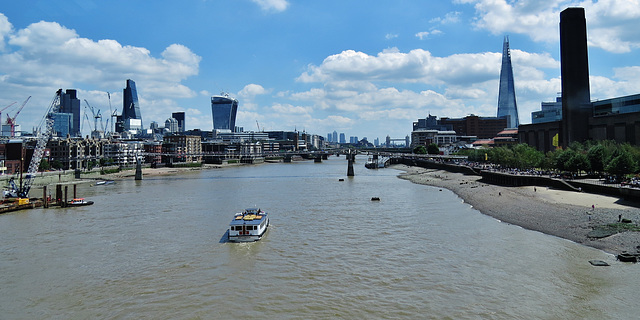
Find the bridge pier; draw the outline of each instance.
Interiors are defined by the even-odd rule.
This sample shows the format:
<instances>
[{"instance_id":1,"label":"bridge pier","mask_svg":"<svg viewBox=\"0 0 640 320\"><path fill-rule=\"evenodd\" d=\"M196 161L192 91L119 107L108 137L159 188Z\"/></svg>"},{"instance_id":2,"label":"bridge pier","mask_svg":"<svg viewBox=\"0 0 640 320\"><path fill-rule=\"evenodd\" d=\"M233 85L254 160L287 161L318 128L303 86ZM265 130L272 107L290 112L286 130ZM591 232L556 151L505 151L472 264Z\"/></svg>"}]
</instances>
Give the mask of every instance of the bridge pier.
<instances>
[{"instance_id":1,"label":"bridge pier","mask_svg":"<svg viewBox=\"0 0 640 320\"><path fill-rule=\"evenodd\" d=\"M350 150L346 155L348 162L347 176L354 176L354 169L353 165L355 158L355 153L352 154Z\"/></svg>"}]
</instances>

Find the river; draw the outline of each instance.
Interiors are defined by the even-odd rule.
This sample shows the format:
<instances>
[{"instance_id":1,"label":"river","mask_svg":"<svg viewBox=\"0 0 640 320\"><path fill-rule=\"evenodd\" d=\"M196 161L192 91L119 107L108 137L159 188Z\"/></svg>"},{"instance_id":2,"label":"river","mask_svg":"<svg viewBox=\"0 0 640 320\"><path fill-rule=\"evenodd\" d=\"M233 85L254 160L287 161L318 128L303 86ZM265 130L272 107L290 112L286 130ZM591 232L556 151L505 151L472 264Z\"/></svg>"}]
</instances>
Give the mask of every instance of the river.
<instances>
[{"instance_id":1,"label":"river","mask_svg":"<svg viewBox=\"0 0 640 320\"><path fill-rule=\"evenodd\" d=\"M197 171L172 176L146 177L142 181L124 180L112 185L94 186L80 185L77 192L96 204L87 207L37 209L0 215L0 319L431 319L631 319L638 315L637 292L640 282L640 265L616 262L615 256L572 242L500 222L477 211L448 190L414 184L396 177L401 172L391 169L365 170L363 157L357 160L354 177L347 177L345 157L331 157L321 163L310 161L235 167ZM270 213L271 225L264 239L255 243L228 243L225 234L234 213L255 205ZM593 267L587 261L595 258L611 263L610 267Z\"/></svg>"}]
</instances>

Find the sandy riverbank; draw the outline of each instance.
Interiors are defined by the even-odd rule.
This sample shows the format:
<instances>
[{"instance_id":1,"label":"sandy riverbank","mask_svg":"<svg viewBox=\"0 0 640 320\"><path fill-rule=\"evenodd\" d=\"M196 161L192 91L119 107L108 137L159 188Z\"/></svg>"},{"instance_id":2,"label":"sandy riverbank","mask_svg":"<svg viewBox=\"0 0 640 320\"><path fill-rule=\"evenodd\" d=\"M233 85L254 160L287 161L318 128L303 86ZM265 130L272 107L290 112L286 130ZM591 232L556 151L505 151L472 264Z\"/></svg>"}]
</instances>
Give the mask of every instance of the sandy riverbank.
<instances>
[{"instance_id":1,"label":"sandy riverbank","mask_svg":"<svg viewBox=\"0 0 640 320\"><path fill-rule=\"evenodd\" d=\"M237 163L235 164L224 164L220 165L208 164L204 164L200 167L171 167L149 168L143 168L142 171L143 179L145 177L160 176L177 174L186 172L191 171L197 171L209 169L217 169L226 167L247 165L248 164ZM113 179L115 180L133 177L135 176L135 169L128 169L130 170L125 170L115 173L100 175L98 179Z\"/></svg>"},{"instance_id":2,"label":"sandy riverbank","mask_svg":"<svg viewBox=\"0 0 640 320\"><path fill-rule=\"evenodd\" d=\"M506 187L488 184L479 181L481 177L445 171L400 165L394 165L393 168L405 171L400 177L416 183L445 188L451 190L468 203L481 212L504 222L563 238L615 254L625 251L635 252L640 244L640 232L625 232L599 239L591 239L586 235L596 226L618 222L619 215L636 223L640 222L640 210L637 203L632 203L613 197L580 192L563 191L540 187Z\"/></svg>"}]
</instances>

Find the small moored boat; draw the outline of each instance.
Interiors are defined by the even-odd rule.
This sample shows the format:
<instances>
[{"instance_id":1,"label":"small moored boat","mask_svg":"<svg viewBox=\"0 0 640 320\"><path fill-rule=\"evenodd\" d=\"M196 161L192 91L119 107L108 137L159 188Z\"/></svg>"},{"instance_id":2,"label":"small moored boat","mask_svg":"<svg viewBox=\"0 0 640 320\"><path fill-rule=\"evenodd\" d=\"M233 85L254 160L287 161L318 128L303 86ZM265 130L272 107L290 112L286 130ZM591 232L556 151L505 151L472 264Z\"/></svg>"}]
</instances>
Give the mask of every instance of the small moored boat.
<instances>
[{"instance_id":1,"label":"small moored boat","mask_svg":"<svg viewBox=\"0 0 640 320\"><path fill-rule=\"evenodd\" d=\"M258 208L249 208L241 213L236 213L230 224L228 234L228 240L232 242L251 242L260 240L265 233L269 225L268 213L263 211Z\"/></svg>"},{"instance_id":2,"label":"small moored boat","mask_svg":"<svg viewBox=\"0 0 640 320\"><path fill-rule=\"evenodd\" d=\"M113 180L100 180L95 183L96 186L101 185L106 185L113 184L116 182Z\"/></svg>"},{"instance_id":3,"label":"small moored boat","mask_svg":"<svg viewBox=\"0 0 640 320\"><path fill-rule=\"evenodd\" d=\"M76 198L70 201L69 201L67 205L70 206L82 206L91 205L95 203L92 201L88 201L83 198Z\"/></svg>"}]
</instances>

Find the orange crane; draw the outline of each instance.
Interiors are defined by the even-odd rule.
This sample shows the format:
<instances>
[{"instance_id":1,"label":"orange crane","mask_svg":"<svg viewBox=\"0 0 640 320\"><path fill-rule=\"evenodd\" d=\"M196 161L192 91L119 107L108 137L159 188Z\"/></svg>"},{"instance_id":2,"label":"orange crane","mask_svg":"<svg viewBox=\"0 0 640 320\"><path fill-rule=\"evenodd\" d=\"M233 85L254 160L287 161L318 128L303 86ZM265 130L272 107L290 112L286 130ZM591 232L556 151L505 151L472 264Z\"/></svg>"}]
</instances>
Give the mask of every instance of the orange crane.
<instances>
[{"instance_id":1,"label":"orange crane","mask_svg":"<svg viewBox=\"0 0 640 320\"><path fill-rule=\"evenodd\" d=\"M13 137L15 136L15 120L23 108L29 100L31 97L30 95L22 104L17 110L15 115L12 117L11 118L8 114L7 117L7 124L10 125L11 131L11 132L10 136Z\"/></svg>"}]
</instances>

